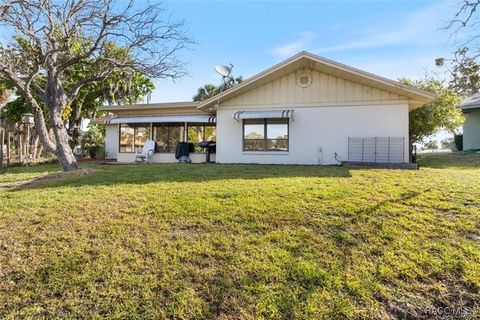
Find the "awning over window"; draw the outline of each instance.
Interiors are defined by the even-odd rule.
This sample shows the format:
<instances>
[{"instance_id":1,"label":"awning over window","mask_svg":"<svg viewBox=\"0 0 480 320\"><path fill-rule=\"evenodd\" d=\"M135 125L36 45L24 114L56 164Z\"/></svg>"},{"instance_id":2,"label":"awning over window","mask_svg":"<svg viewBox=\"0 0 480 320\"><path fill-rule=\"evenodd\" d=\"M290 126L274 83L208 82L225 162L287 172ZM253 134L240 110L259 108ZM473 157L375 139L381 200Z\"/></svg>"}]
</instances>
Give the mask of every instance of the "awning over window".
<instances>
[{"instance_id":1,"label":"awning over window","mask_svg":"<svg viewBox=\"0 0 480 320\"><path fill-rule=\"evenodd\" d=\"M280 118L289 118L293 120L293 116L294 110L290 109L285 109L283 110L266 110L244 111L239 111L235 113L234 112L233 119L234 119L238 121L242 119L262 119L267 118L271 119Z\"/></svg>"},{"instance_id":2,"label":"awning over window","mask_svg":"<svg viewBox=\"0 0 480 320\"><path fill-rule=\"evenodd\" d=\"M100 123L107 124L134 123L170 123L175 122L182 123L186 122L205 123L216 123L216 115L205 115L184 115L156 116L126 117L106 118ZM97 123L100 121L96 121Z\"/></svg>"}]
</instances>

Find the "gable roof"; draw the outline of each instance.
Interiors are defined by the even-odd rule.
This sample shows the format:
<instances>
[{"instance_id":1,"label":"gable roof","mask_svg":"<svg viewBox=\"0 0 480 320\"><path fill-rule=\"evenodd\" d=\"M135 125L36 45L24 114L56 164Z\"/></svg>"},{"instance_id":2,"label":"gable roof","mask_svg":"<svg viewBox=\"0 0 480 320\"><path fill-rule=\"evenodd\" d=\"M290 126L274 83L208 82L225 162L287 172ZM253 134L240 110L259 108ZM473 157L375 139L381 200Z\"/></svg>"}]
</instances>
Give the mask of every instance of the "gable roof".
<instances>
[{"instance_id":1,"label":"gable roof","mask_svg":"<svg viewBox=\"0 0 480 320\"><path fill-rule=\"evenodd\" d=\"M317 70L323 73L334 75L338 77L374 87L406 97L409 101L409 105L410 109L415 109L431 101L437 97L436 94L407 85L348 66L304 51L298 54L258 74L227 90L220 94L199 103L197 108L202 109L209 109L216 105L242 94L284 75L305 67Z\"/></svg>"}]
</instances>

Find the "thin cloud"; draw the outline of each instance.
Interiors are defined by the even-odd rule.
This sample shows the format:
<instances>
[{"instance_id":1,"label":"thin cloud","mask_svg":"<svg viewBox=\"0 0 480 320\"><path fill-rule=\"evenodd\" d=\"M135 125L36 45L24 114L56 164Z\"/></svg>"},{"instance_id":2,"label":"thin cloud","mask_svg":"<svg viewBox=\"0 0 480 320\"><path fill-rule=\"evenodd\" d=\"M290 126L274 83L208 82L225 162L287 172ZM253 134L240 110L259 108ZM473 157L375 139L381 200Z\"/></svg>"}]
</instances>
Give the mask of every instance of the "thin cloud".
<instances>
[{"instance_id":1,"label":"thin cloud","mask_svg":"<svg viewBox=\"0 0 480 320\"><path fill-rule=\"evenodd\" d=\"M295 40L291 42L282 45L273 49L272 52L275 55L282 58L287 57L306 49L318 35L317 33L311 31L307 31L299 34Z\"/></svg>"},{"instance_id":2,"label":"thin cloud","mask_svg":"<svg viewBox=\"0 0 480 320\"><path fill-rule=\"evenodd\" d=\"M396 20L405 22L403 24L383 25L379 28L371 30L365 30L365 36L337 45L318 48L311 50L318 53L357 49L374 48L398 45L426 45L437 44L445 42L445 36L439 28L439 24L444 16L445 6L442 4L428 7L421 10L412 12L403 19Z\"/></svg>"}]
</instances>

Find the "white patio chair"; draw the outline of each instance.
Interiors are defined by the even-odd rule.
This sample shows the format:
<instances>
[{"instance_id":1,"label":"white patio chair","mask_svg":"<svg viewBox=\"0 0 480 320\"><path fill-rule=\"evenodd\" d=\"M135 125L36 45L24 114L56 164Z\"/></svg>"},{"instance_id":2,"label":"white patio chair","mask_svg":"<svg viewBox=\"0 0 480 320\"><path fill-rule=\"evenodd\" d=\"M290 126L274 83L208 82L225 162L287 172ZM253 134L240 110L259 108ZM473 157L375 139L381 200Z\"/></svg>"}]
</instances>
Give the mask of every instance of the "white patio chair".
<instances>
[{"instance_id":1,"label":"white patio chair","mask_svg":"<svg viewBox=\"0 0 480 320\"><path fill-rule=\"evenodd\" d=\"M135 162L150 162L150 161L155 149L155 141L151 140L147 140L144 144L144 145L141 152L136 153L135 160Z\"/></svg>"}]
</instances>

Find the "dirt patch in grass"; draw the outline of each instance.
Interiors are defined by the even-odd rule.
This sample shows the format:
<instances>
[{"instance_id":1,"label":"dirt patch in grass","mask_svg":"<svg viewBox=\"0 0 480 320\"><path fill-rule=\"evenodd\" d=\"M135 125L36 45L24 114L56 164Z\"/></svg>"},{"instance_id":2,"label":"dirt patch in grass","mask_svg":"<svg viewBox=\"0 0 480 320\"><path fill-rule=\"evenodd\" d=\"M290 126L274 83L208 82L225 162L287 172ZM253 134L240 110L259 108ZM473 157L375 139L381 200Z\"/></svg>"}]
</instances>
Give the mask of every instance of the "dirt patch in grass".
<instances>
[{"instance_id":1,"label":"dirt patch in grass","mask_svg":"<svg viewBox=\"0 0 480 320\"><path fill-rule=\"evenodd\" d=\"M387 302L386 306L387 313L391 319L475 319L478 314L478 300L479 288L475 284L461 280L455 279L439 279L434 283L423 283L418 284L417 292L408 296L399 297L394 301Z\"/></svg>"},{"instance_id":2,"label":"dirt patch in grass","mask_svg":"<svg viewBox=\"0 0 480 320\"><path fill-rule=\"evenodd\" d=\"M92 174L98 171L97 169L89 168L84 168L86 169L81 169L73 171L65 172L56 172L41 176L33 179L27 180L17 181L10 183L0 184L0 188L13 189L21 189L37 187L43 185L47 183L56 182L69 179L76 177L80 177Z\"/></svg>"}]
</instances>

